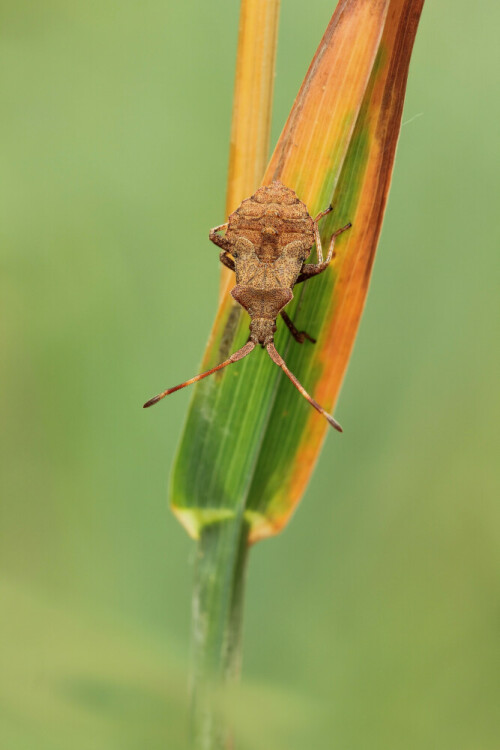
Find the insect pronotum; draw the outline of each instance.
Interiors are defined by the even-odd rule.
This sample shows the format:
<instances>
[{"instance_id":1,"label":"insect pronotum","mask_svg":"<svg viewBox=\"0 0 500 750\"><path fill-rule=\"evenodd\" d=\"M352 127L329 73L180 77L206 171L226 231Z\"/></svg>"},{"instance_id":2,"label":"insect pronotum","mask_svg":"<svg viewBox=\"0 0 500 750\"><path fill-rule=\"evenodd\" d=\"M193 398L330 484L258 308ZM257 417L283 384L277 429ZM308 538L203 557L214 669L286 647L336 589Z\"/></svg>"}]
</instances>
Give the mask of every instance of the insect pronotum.
<instances>
[{"instance_id":1,"label":"insect pronotum","mask_svg":"<svg viewBox=\"0 0 500 750\"><path fill-rule=\"evenodd\" d=\"M229 216L228 222L212 229L209 234L210 240L221 248L220 261L236 274L236 285L231 291L231 295L250 315L250 334L247 343L219 365L157 395L144 404L144 408L151 406L173 392L192 384L245 357L259 344L266 349L271 358L283 371L308 402L336 429L341 432L342 428L336 420L310 396L288 367L274 346L277 316L280 314L295 340L301 344L306 339L314 343L314 339L304 331L298 331L283 308L293 299L292 287L323 272L332 260L336 238L352 226L348 223L332 234L325 261L317 223L332 210L331 205L312 219L304 203L300 201L294 191L275 180L271 185L261 187ZM314 242L317 248L318 262L313 264L305 263Z\"/></svg>"}]
</instances>

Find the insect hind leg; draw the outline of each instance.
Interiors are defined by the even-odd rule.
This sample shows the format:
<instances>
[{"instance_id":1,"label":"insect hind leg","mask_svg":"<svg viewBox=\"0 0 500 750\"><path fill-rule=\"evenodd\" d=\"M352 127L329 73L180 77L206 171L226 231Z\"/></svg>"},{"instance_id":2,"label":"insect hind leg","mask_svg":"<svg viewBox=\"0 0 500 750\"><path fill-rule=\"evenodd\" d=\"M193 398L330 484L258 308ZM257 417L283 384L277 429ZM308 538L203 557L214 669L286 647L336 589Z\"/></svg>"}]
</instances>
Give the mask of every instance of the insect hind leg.
<instances>
[{"instance_id":1,"label":"insect hind leg","mask_svg":"<svg viewBox=\"0 0 500 750\"><path fill-rule=\"evenodd\" d=\"M280 313L282 318L287 326L291 334L295 340L299 343L304 343L305 339L309 340L312 343L316 343L316 339L312 337L305 331L299 331L294 324L286 312L283 309Z\"/></svg>"}]
</instances>

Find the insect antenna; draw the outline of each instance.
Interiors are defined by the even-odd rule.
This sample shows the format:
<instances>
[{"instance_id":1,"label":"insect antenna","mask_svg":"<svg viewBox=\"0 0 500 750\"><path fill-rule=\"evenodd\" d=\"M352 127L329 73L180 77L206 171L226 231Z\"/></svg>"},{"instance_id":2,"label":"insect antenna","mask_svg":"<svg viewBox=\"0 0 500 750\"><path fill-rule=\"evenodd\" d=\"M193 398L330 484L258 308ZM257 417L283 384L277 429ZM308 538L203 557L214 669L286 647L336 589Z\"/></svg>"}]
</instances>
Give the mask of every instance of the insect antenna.
<instances>
[{"instance_id":1,"label":"insect antenna","mask_svg":"<svg viewBox=\"0 0 500 750\"><path fill-rule=\"evenodd\" d=\"M239 360L248 355L255 347L255 342L249 341L241 348L235 352L226 360L213 368L194 377L174 387L168 389L147 401L143 406L143 408L147 408L153 405L168 395L178 390L190 385Z\"/></svg>"},{"instance_id":2,"label":"insect antenna","mask_svg":"<svg viewBox=\"0 0 500 750\"><path fill-rule=\"evenodd\" d=\"M342 428L338 422L324 409L310 396L301 384L289 369L284 361L277 351L273 343L269 343L266 347L268 353L272 360L280 367L295 386L308 402L320 413L327 419L331 426L335 428L337 431L342 432Z\"/></svg>"}]
</instances>

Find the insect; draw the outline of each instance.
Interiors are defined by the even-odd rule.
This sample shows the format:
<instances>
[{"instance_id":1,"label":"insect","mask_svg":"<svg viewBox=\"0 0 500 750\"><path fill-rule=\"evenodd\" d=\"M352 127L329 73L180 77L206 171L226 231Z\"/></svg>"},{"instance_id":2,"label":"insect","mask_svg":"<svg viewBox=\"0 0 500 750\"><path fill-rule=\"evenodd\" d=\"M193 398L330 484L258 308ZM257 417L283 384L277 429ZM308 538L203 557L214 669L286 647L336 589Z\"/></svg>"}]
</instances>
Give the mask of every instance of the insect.
<instances>
[{"instance_id":1,"label":"insect","mask_svg":"<svg viewBox=\"0 0 500 750\"><path fill-rule=\"evenodd\" d=\"M312 219L304 203L300 201L295 192L278 181L274 181L271 185L261 187L229 216L228 222L210 230L209 239L220 248L220 261L236 274L236 285L231 291L231 296L250 314L250 335L246 344L217 366L157 395L144 404L144 408L151 406L173 392L192 384L245 357L258 345L266 349L273 362L278 365L309 403L338 431L343 431L338 422L310 396L288 367L274 346L277 316L281 316L296 341L302 344L306 338L314 344L315 340L304 331L299 332L283 308L293 299L292 287L324 272L332 259L336 238L351 227L350 222L332 234L327 254L324 261L318 225L319 221L333 210L331 205ZM305 263L315 242L319 262L312 264Z\"/></svg>"}]
</instances>

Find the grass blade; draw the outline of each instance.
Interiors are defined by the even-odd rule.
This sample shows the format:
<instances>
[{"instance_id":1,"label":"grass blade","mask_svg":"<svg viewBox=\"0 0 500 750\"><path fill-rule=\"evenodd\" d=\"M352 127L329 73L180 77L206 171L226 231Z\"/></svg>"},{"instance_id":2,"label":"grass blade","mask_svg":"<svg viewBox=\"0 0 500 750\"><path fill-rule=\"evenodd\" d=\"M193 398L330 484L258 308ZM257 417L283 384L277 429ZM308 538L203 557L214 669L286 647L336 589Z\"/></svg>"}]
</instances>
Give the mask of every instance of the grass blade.
<instances>
[{"instance_id":1,"label":"grass blade","mask_svg":"<svg viewBox=\"0 0 500 750\"><path fill-rule=\"evenodd\" d=\"M222 522L202 529L198 546L193 597L191 734L194 746L205 750L226 747L230 729L217 707L218 686L226 682L235 682L239 677L241 658L241 636L244 574L247 559L249 528L243 517L243 505L240 510ZM268 156L279 8L280 0L241 0L240 19L226 207L228 214L260 184ZM221 287L222 297L228 280L223 277ZM238 318L233 315L234 324Z\"/></svg>"},{"instance_id":2,"label":"grass blade","mask_svg":"<svg viewBox=\"0 0 500 750\"><path fill-rule=\"evenodd\" d=\"M172 508L189 532L197 538L203 525L237 516L242 508L255 538L272 532L278 526L275 516L267 520L266 505L271 505L283 479L289 476L296 458L294 447L311 418L323 422L301 398L264 352L257 350L248 358L226 370L221 376L209 378L196 387L172 478ZM328 205L339 179L376 58L390 0L345 0L339 4L317 51L265 176L264 183L278 176L304 199L312 213ZM316 398L315 384L320 375L322 340L321 327L326 325L325 314L331 307L332 272L325 281L314 281L317 298L310 311L314 318L311 334L320 336L319 345L301 347L288 341L288 331L278 330L277 350L288 357L294 350L289 362L290 368ZM228 294L221 303L202 368L207 370L226 358L227 353L242 346L248 335L248 318L235 313ZM273 466L274 458L279 462L280 473ZM276 440L269 449L269 435ZM323 424L315 428L322 432Z\"/></svg>"},{"instance_id":3,"label":"grass blade","mask_svg":"<svg viewBox=\"0 0 500 750\"><path fill-rule=\"evenodd\" d=\"M288 348L290 365L301 381L312 387L315 398L331 410L335 404L352 349L364 305L390 184L403 107L410 57L424 0L392 0L372 72L333 197L334 215L328 217L322 230L322 238L325 242L334 229L350 220L354 226L338 246L331 270L313 282L304 285L296 299L297 324L319 337L307 358L290 344ZM253 514L252 541L277 533L286 523L301 497L313 469L327 428L322 420L303 409L300 415L291 403L293 397L286 383L280 383L247 500L247 514ZM302 184L307 170L307 151L300 160L293 153L281 172L275 157L266 175L267 180L277 175L292 184ZM311 187L304 183L303 190L314 210L329 203L332 179L326 176L324 189L318 176ZM285 413L288 427L279 431ZM288 138L286 129L281 139Z\"/></svg>"},{"instance_id":4,"label":"grass blade","mask_svg":"<svg viewBox=\"0 0 500 750\"><path fill-rule=\"evenodd\" d=\"M307 329L317 340L316 346L298 346L281 327L275 342L293 372L317 401L331 409L337 396L354 341L364 303L388 192L400 123L410 56L423 0L341 0L313 60L262 182L267 185L275 178L294 189L313 215L334 201L337 210L322 223L322 241L327 241L335 229L352 220L354 227L340 238L334 260L326 273L300 286L287 310L299 329ZM194 603L195 694L193 727L196 747L223 748L229 736L227 726L216 718L214 688L238 671L243 587L247 543L277 533L288 520L302 494L316 460L326 429L326 421L309 407L262 350L256 349L248 358L197 383L172 477L172 508L189 532L199 540ZM248 320L224 293L202 368L207 371L227 359L229 352L242 348L248 336ZM228 192L229 211L244 196ZM226 275L223 291L234 280Z\"/></svg>"},{"instance_id":5,"label":"grass blade","mask_svg":"<svg viewBox=\"0 0 500 750\"><path fill-rule=\"evenodd\" d=\"M242 0L241 6L231 134L226 214L233 212L241 201L259 186L267 164L268 158L278 27L280 0ZM222 270L230 277L230 272L226 269Z\"/></svg>"}]
</instances>

